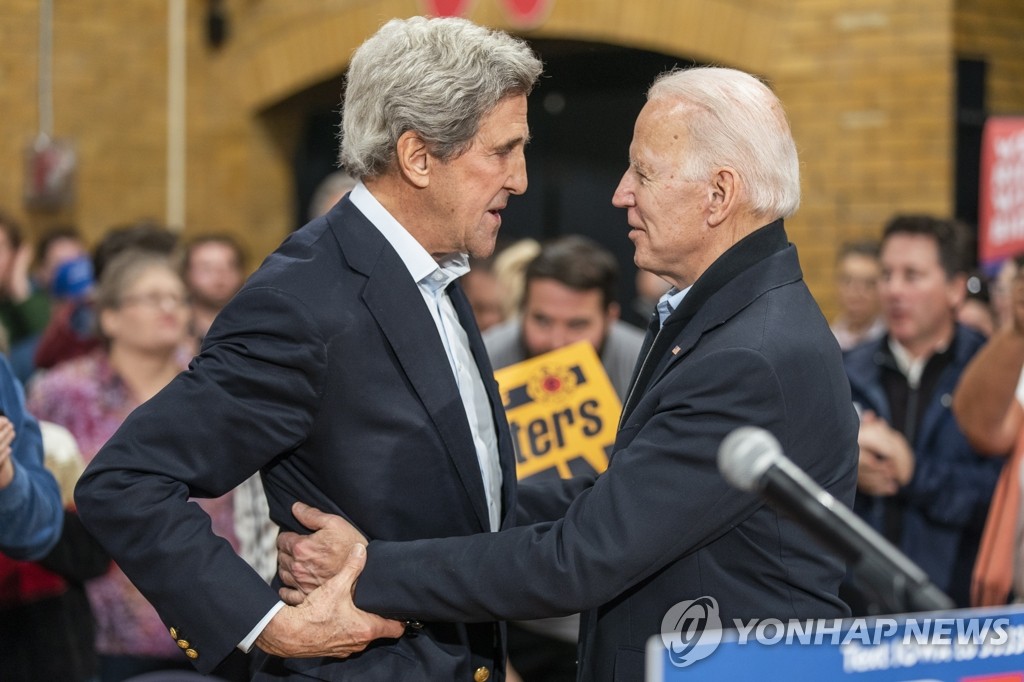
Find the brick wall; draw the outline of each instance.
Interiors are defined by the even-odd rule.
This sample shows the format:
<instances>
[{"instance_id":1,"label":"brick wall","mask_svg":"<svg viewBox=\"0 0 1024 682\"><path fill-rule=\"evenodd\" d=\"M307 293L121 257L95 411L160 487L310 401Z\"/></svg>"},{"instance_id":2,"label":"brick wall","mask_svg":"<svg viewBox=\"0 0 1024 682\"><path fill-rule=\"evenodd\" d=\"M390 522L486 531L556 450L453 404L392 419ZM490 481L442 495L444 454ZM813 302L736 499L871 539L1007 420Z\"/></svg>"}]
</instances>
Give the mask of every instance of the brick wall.
<instances>
[{"instance_id":1,"label":"brick wall","mask_svg":"<svg viewBox=\"0 0 1024 682\"><path fill-rule=\"evenodd\" d=\"M886 218L899 211L924 211L947 215L952 209L953 108L952 97L952 2L936 0L882 1L851 3L840 0L802 0L792 4L775 76L777 88L788 109L803 163L803 204L791 231L801 253L808 282L828 315L834 314L834 251L841 242L878 236Z\"/></svg>"},{"instance_id":2,"label":"brick wall","mask_svg":"<svg viewBox=\"0 0 1024 682\"><path fill-rule=\"evenodd\" d=\"M949 214L953 203L954 67L956 56L982 56L990 61L989 100L992 112L1024 112L1024 4L1016 0L642 0L557 0L545 23L524 35L601 41L660 51L754 71L767 78L785 102L802 157L804 202L789 229L800 250L810 286L829 316L833 311L832 256L840 241L875 235L891 213L914 210ZM186 233L217 229L240 235L257 261L287 233L293 212L290 163L302 119L296 102L309 100L309 87L340 75L352 50L385 19L422 11L415 0L326 0L312 4L277 0L228 0L231 36L219 51L208 47L204 35L205 3L188 0L187 183ZM78 200L73 208L59 215L27 214L21 207L23 148L37 131L36 78L38 0L4 0L0 12L0 106L0 205L14 209L35 233L58 220L73 220L94 240L108 226L143 216L166 215L167 0L80 0L55 3L55 133L74 138L79 154ZM507 20L495 0L476 0L470 19L508 29Z\"/></svg>"},{"instance_id":3,"label":"brick wall","mask_svg":"<svg viewBox=\"0 0 1024 682\"><path fill-rule=\"evenodd\" d=\"M34 233L53 222L72 221L95 235L102 227L142 216L163 217L166 156L166 3L158 0L124 3L114 0L57 3L53 19L53 81L54 135L73 139L78 156L77 201L73 208L55 216L20 213ZM36 80L38 61L38 2L15 0L0 8L0 40L5 47L0 53L0 108L4 119L0 131L1 164L0 205L19 211L23 174L21 162L24 145L39 131Z\"/></svg>"},{"instance_id":4,"label":"brick wall","mask_svg":"<svg viewBox=\"0 0 1024 682\"><path fill-rule=\"evenodd\" d=\"M955 45L956 54L960 57L982 59L988 63L988 75L986 96L989 111L993 114L1024 115L1024 4L1017 0L959 0L955 17L956 36Z\"/></svg>"}]
</instances>

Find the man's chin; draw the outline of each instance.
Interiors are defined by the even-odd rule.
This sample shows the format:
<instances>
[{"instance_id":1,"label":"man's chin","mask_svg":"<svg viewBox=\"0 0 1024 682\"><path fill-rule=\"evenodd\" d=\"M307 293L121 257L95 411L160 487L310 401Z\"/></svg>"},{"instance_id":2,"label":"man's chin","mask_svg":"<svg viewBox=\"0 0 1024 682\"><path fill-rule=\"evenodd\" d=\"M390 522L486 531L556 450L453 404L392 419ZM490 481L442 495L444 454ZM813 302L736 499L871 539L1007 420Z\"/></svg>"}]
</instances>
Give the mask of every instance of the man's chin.
<instances>
[{"instance_id":1,"label":"man's chin","mask_svg":"<svg viewBox=\"0 0 1024 682\"><path fill-rule=\"evenodd\" d=\"M477 259L483 259L487 258L493 254L495 249L497 236L497 229L489 240L481 240L480 242L467 245L467 252L470 257Z\"/></svg>"},{"instance_id":2,"label":"man's chin","mask_svg":"<svg viewBox=\"0 0 1024 682\"><path fill-rule=\"evenodd\" d=\"M633 260L635 265L640 269L645 270L650 270L650 263L646 252L639 249L636 249Z\"/></svg>"}]
</instances>

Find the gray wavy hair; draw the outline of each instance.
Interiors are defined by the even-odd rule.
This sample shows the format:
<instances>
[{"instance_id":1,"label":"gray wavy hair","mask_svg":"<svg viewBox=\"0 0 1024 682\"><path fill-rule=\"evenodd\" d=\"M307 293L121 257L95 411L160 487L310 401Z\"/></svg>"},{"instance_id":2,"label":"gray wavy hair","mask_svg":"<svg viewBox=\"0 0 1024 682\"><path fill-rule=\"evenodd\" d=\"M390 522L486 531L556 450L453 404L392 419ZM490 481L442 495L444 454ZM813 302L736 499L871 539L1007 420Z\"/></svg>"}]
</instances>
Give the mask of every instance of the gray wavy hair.
<instances>
[{"instance_id":1,"label":"gray wavy hair","mask_svg":"<svg viewBox=\"0 0 1024 682\"><path fill-rule=\"evenodd\" d=\"M525 42L502 32L481 27L461 18L414 18L390 20L356 50L349 66L341 127L340 164L356 178L379 175L393 162L398 138L407 131L416 131L428 143L432 154L445 161L465 152L478 130L481 118L508 95L530 94L542 70L542 64Z\"/></svg>"},{"instance_id":2,"label":"gray wavy hair","mask_svg":"<svg viewBox=\"0 0 1024 682\"><path fill-rule=\"evenodd\" d=\"M800 202L799 162L795 143L781 102L767 86L755 77L742 71L718 67L699 67L668 72L658 77L648 92L648 100L676 99L688 108L686 123L692 148L688 149L682 171L692 180L705 179L713 169L724 166L733 167L743 180L751 198L750 210L769 219L786 218L796 212Z\"/></svg>"}]
</instances>

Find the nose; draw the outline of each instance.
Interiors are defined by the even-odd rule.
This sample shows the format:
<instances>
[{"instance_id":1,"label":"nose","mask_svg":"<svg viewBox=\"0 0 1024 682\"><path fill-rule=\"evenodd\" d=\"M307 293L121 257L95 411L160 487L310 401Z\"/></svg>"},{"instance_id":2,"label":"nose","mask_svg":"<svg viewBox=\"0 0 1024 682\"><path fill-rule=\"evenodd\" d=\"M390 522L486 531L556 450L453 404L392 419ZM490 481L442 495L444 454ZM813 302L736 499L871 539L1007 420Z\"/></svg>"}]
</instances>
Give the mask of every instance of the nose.
<instances>
[{"instance_id":1,"label":"nose","mask_svg":"<svg viewBox=\"0 0 1024 682\"><path fill-rule=\"evenodd\" d=\"M548 338L549 350L555 350L566 346L573 342L572 333L562 326L558 326L551 330Z\"/></svg>"},{"instance_id":2,"label":"nose","mask_svg":"<svg viewBox=\"0 0 1024 682\"><path fill-rule=\"evenodd\" d=\"M507 188L510 193L516 195L520 195L526 192L528 184L524 150L520 147L516 151L507 183Z\"/></svg>"},{"instance_id":3,"label":"nose","mask_svg":"<svg viewBox=\"0 0 1024 682\"><path fill-rule=\"evenodd\" d=\"M886 299L891 299L902 294L905 287L905 283L900 277L893 275L882 280L879 284L878 290L881 298Z\"/></svg>"},{"instance_id":4,"label":"nose","mask_svg":"<svg viewBox=\"0 0 1024 682\"><path fill-rule=\"evenodd\" d=\"M612 197L612 205L618 208L627 208L635 205L632 184L629 179L629 172L627 171L622 177Z\"/></svg>"}]
</instances>

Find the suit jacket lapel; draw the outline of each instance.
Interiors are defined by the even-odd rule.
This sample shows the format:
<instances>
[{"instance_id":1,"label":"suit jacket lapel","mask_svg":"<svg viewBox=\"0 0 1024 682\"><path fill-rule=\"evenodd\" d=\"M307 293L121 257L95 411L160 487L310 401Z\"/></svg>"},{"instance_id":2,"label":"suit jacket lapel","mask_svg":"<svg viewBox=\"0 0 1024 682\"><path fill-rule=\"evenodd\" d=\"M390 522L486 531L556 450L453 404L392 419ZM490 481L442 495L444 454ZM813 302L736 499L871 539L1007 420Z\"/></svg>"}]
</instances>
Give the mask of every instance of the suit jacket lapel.
<instances>
[{"instance_id":1,"label":"suit jacket lapel","mask_svg":"<svg viewBox=\"0 0 1024 682\"><path fill-rule=\"evenodd\" d=\"M656 309L650 319L641 348L632 375L619 420L619 429L624 424L639 399L643 389L648 383L652 375L657 356L653 353L653 345L660 335L661 326L659 313Z\"/></svg>"},{"instance_id":2,"label":"suit jacket lapel","mask_svg":"<svg viewBox=\"0 0 1024 682\"><path fill-rule=\"evenodd\" d=\"M441 438L477 515L482 531L491 530L480 469L464 407L443 346L432 318L424 305L421 293L398 255L379 232L345 197L340 207L344 220L331 222L346 258L352 267L368 277L362 297L370 313L377 322Z\"/></svg>"}]
</instances>

